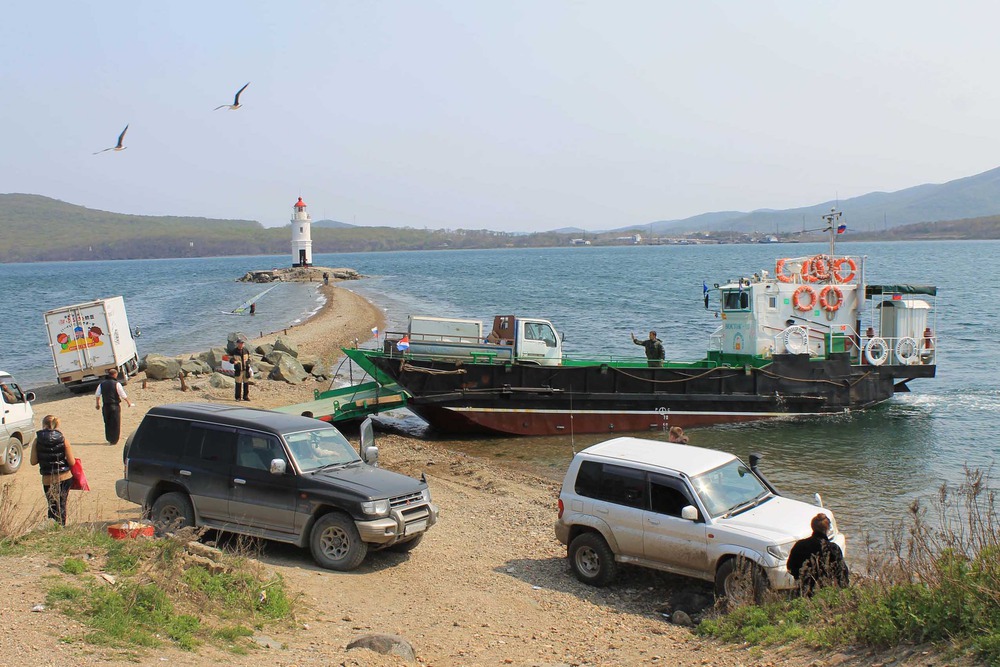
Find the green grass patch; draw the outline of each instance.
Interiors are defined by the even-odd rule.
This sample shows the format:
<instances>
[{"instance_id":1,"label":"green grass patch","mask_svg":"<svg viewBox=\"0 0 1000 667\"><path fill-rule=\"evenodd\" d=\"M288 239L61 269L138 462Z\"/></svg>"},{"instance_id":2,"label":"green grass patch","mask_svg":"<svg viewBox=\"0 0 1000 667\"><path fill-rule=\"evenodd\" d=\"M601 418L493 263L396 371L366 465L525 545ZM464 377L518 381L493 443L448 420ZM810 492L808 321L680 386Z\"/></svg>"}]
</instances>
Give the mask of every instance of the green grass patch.
<instances>
[{"instance_id":1,"label":"green grass patch","mask_svg":"<svg viewBox=\"0 0 1000 667\"><path fill-rule=\"evenodd\" d=\"M294 605L280 576L269 575L253 560L225 553L211 572L200 564L184 558L185 539L152 539L114 540L99 531L77 528L36 531L15 541L12 548L23 554L37 553L59 557L59 573L45 578L47 605L82 623L87 629L81 636L62 638L66 641L79 641L124 652L131 659L141 657L143 650L168 645L195 652L202 644L210 644L242 656L252 647L246 638L254 634L250 627L262 627L291 619ZM114 574L114 584L93 575L98 571Z\"/></svg>"},{"instance_id":2,"label":"green grass patch","mask_svg":"<svg viewBox=\"0 0 1000 667\"><path fill-rule=\"evenodd\" d=\"M83 560L76 558L66 558L61 567L61 571L67 574L78 575L86 571L87 567Z\"/></svg>"}]
</instances>

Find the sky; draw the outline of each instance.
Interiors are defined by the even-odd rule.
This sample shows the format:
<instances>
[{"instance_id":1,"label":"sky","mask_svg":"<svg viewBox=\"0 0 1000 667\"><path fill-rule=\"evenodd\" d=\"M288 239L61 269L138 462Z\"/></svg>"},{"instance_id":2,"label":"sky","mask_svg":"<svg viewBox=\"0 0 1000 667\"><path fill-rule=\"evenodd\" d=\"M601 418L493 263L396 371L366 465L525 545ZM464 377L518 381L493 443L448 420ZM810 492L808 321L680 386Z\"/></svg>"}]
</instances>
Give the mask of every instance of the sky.
<instances>
[{"instance_id":1,"label":"sky","mask_svg":"<svg viewBox=\"0 0 1000 667\"><path fill-rule=\"evenodd\" d=\"M0 32L0 192L32 193L118 213L252 219L268 226L288 224L296 198L302 195L314 220L328 218L358 225L523 232L570 227L599 230L726 210L783 209L969 176L1000 166L999 4L986 2L776 2L523 0L269 2L19 2L6 6ZM212 111L249 81L240 109ZM125 151L92 153L114 145L126 123Z\"/></svg>"}]
</instances>

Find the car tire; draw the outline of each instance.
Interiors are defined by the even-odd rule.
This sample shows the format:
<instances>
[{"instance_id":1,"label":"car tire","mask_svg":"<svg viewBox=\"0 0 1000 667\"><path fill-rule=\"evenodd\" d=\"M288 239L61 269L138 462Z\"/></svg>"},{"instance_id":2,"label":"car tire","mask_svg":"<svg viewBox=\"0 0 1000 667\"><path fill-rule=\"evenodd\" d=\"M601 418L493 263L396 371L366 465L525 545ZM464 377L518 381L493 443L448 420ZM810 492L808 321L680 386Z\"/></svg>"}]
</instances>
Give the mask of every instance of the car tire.
<instances>
[{"instance_id":1,"label":"car tire","mask_svg":"<svg viewBox=\"0 0 1000 667\"><path fill-rule=\"evenodd\" d=\"M769 587L767 576L759 565L743 557L734 557L726 560L718 568L715 579L715 594L718 599L732 605L761 604Z\"/></svg>"},{"instance_id":2,"label":"car tire","mask_svg":"<svg viewBox=\"0 0 1000 667\"><path fill-rule=\"evenodd\" d=\"M421 533L417 537L401 542L396 543L387 548L387 550L400 553L405 553L410 551L417 547L425 535Z\"/></svg>"},{"instance_id":3,"label":"car tire","mask_svg":"<svg viewBox=\"0 0 1000 667\"><path fill-rule=\"evenodd\" d=\"M20 440L16 437L11 436L7 444L5 454L5 463L0 466L0 473L5 474L13 474L17 472L23 463L23 446Z\"/></svg>"},{"instance_id":4,"label":"car tire","mask_svg":"<svg viewBox=\"0 0 1000 667\"><path fill-rule=\"evenodd\" d=\"M567 552L571 568L576 576L581 582L598 587L606 586L616 577L618 568L613 551L601 535L594 532L587 532L579 535L570 542Z\"/></svg>"},{"instance_id":5,"label":"car tire","mask_svg":"<svg viewBox=\"0 0 1000 667\"><path fill-rule=\"evenodd\" d=\"M310 536L310 547L314 560L323 568L340 571L349 571L357 568L367 555L368 545L362 541L353 520L349 516L336 512L331 512L318 519L313 526Z\"/></svg>"},{"instance_id":6,"label":"car tire","mask_svg":"<svg viewBox=\"0 0 1000 667\"><path fill-rule=\"evenodd\" d=\"M158 535L174 532L183 528L195 526L195 518L192 503L186 494L178 492L170 492L159 496L153 504L150 513L150 517L156 529Z\"/></svg>"}]
</instances>

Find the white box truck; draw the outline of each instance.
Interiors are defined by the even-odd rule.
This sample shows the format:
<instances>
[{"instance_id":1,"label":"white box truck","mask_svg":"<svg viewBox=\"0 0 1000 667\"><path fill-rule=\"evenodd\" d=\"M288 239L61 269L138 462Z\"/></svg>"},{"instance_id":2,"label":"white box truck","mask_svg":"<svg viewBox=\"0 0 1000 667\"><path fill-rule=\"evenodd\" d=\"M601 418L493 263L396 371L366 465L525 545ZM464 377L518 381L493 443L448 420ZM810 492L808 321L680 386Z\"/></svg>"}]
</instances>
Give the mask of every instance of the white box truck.
<instances>
[{"instance_id":1,"label":"white box truck","mask_svg":"<svg viewBox=\"0 0 1000 667\"><path fill-rule=\"evenodd\" d=\"M118 296L49 310L44 316L55 368L59 382L75 392L86 391L104 378L108 370L117 368L123 383L138 371L139 361L135 344L126 314L123 296Z\"/></svg>"}]
</instances>

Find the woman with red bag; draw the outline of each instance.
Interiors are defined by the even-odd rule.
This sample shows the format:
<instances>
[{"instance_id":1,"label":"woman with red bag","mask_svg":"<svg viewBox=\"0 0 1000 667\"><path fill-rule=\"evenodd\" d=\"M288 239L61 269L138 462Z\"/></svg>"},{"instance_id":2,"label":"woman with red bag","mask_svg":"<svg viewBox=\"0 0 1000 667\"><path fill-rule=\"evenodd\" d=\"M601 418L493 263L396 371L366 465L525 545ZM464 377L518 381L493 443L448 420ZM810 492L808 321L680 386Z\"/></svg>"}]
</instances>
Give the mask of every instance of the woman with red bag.
<instances>
[{"instance_id":1,"label":"woman with red bag","mask_svg":"<svg viewBox=\"0 0 1000 667\"><path fill-rule=\"evenodd\" d=\"M30 458L31 465L39 465L45 495L48 501L48 517L55 520L65 527L66 523L68 494L73 481L71 469L76 462L70 444L59 430L60 419L52 415L46 415L42 423L42 430L37 432Z\"/></svg>"}]
</instances>

